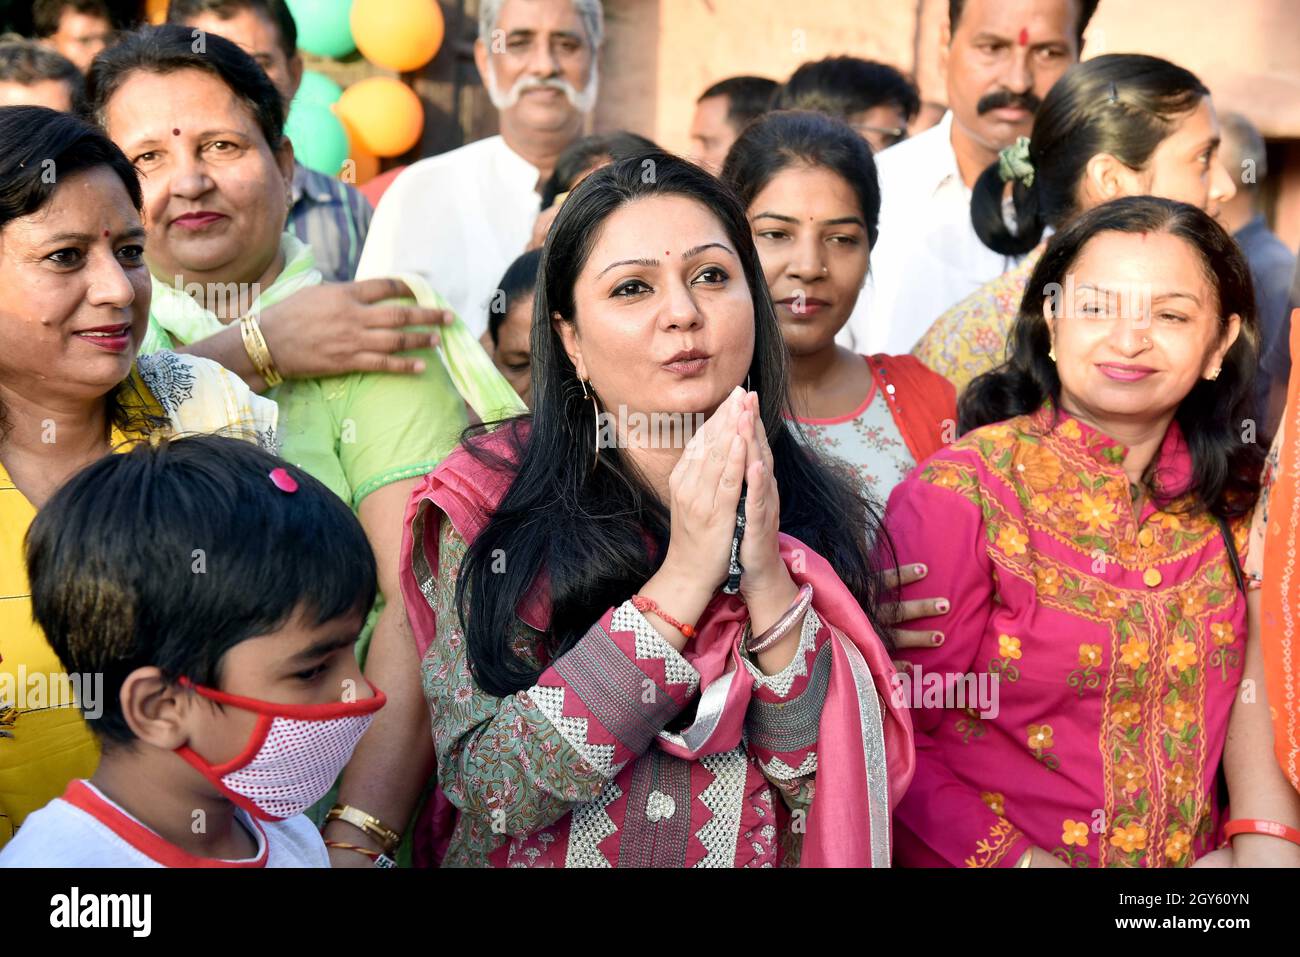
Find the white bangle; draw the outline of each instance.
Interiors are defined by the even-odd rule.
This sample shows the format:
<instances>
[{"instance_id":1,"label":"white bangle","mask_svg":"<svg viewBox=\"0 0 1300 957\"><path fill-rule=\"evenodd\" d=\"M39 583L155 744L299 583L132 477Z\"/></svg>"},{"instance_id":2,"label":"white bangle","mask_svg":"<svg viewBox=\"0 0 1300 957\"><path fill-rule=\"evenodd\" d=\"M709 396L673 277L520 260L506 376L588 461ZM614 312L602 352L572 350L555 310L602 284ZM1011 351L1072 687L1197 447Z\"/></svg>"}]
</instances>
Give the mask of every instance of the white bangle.
<instances>
[{"instance_id":1,"label":"white bangle","mask_svg":"<svg viewBox=\"0 0 1300 957\"><path fill-rule=\"evenodd\" d=\"M773 645L786 635L797 621L802 617L811 603L813 595L813 588L811 584L804 584L800 589L795 601L783 616L763 633L746 644L746 651L752 654L760 653Z\"/></svg>"}]
</instances>

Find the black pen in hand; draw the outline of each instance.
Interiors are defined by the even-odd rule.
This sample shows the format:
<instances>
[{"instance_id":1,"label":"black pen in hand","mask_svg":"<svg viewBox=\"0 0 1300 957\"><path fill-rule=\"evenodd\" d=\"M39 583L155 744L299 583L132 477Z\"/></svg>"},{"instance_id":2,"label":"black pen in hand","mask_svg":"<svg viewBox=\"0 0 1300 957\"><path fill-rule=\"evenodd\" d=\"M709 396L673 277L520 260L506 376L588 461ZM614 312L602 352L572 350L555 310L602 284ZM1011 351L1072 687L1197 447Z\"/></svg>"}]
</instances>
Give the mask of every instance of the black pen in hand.
<instances>
[{"instance_id":1,"label":"black pen in hand","mask_svg":"<svg viewBox=\"0 0 1300 957\"><path fill-rule=\"evenodd\" d=\"M740 582L744 569L739 557L746 523L745 508L747 486L743 484L740 498L738 504L731 548L727 580L723 588L724 593L730 595L738 594L740 587Z\"/></svg>"}]
</instances>

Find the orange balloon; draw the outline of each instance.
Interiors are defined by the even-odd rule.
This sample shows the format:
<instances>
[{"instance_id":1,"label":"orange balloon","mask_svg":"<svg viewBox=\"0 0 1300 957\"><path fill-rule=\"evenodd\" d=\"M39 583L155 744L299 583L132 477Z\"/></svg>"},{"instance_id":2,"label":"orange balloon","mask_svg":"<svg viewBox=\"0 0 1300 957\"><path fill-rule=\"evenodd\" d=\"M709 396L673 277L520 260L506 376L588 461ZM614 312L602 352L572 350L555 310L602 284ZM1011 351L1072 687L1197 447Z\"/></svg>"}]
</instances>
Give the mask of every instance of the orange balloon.
<instances>
[{"instance_id":1,"label":"orange balloon","mask_svg":"<svg viewBox=\"0 0 1300 957\"><path fill-rule=\"evenodd\" d=\"M366 151L354 142L352 146L349 158L338 178L352 185L357 186L368 182L380 173L380 159L373 154Z\"/></svg>"},{"instance_id":2,"label":"orange balloon","mask_svg":"<svg viewBox=\"0 0 1300 957\"><path fill-rule=\"evenodd\" d=\"M418 70L435 56L443 40L445 27L441 10L436 0L354 0L350 15L350 26L358 50L373 63L400 72Z\"/></svg>"},{"instance_id":3,"label":"orange balloon","mask_svg":"<svg viewBox=\"0 0 1300 957\"><path fill-rule=\"evenodd\" d=\"M424 123L423 109L418 96L408 87L391 77L377 76L365 79L348 87L334 107L336 113L344 122L354 146L379 157L398 156L410 150L419 140Z\"/></svg>"}]
</instances>

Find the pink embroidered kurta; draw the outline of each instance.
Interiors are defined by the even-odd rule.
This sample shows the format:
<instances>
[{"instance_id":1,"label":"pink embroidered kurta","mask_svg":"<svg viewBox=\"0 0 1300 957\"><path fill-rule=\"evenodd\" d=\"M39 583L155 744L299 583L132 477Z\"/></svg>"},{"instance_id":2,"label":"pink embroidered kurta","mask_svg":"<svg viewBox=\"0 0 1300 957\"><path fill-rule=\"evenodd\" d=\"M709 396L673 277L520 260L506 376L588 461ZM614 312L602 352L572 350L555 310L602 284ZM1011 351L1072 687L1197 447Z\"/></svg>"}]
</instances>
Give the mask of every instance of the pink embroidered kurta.
<instances>
[{"instance_id":1,"label":"pink embroidered kurta","mask_svg":"<svg viewBox=\"0 0 1300 957\"><path fill-rule=\"evenodd\" d=\"M903 591L906 599L945 595L951 612L910 626L944 632L942 646L903 654L920 671L898 685L912 706L918 756L916 775L896 815L896 860L908 866L1012 866L1029 847L1037 845L1073 866L1185 866L1211 848L1219 820L1214 787L1244 656L1245 600L1237 586L1223 534L1213 516L1177 514L1182 497L1161 511L1147 497L1137 511L1122 464L1126 448L1048 404L1037 413L973 431L928 460L893 492L885 519L900 561L928 563L928 577ZM1157 482L1169 491L1187 489L1190 457L1176 422L1170 426L1156 459ZM999 678L992 699L969 694L979 684L956 676L982 674ZM1249 519L1233 523L1235 546L1244 550Z\"/></svg>"}]
</instances>

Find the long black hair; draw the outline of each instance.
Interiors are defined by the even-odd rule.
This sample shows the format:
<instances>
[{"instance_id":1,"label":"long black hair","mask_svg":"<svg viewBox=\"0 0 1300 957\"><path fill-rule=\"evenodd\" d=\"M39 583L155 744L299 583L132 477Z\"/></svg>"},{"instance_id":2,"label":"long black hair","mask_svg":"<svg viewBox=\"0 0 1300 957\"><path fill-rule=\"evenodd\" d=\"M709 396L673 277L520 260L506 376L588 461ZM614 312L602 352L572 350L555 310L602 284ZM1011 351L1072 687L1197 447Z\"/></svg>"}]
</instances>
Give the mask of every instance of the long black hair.
<instances>
[{"instance_id":1,"label":"long black hair","mask_svg":"<svg viewBox=\"0 0 1300 957\"><path fill-rule=\"evenodd\" d=\"M514 465L479 448L473 437L488 426L466 430L466 446L479 461L514 474L508 491L464 558L456 590L459 616L476 682L491 694L506 695L531 686L540 672L536 661L521 656L512 643L517 606L544 569L553 611L541 652L550 661L574 645L607 608L627 600L655 573L667 552L671 515L629 458L618 448L600 448L597 467L591 466L598 450L592 411L551 316L575 323L574 285L607 218L627 204L653 196L680 195L700 203L719 219L740 259L754 307L755 341L748 377L760 400L760 413L773 454L781 499L781 528L827 559L887 640L888 631L875 617L878 584L868 544L883 539L879 518L847 477L831 469L800 443L785 420L791 416L786 350L743 208L731 192L707 172L679 157L657 151L609 165L584 179L562 207L548 235L541 262L531 337L535 411L505 423ZM504 572L496 559L507 555Z\"/></svg>"},{"instance_id":2,"label":"long black hair","mask_svg":"<svg viewBox=\"0 0 1300 957\"><path fill-rule=\"evenodd\" d=\"M997 162L985 169L972 189L971 214L974 230L987 247L1005 255L1021 255L1038 245L1046 227L1058 228L1078 211L1078 191L1091 157L1108 153L1133 170L1143 169L1160 143L1174 131L1180 121L1210 92L1192 72L1160 58L1135 54L1102 55L1071 67L1052 87L1035 115L1028 156L1035 172L1031 187L1017 179L1012 188L1016 227L1010 229L1003 216L1004 185Z\"/></svg>"},{"instance_id":3,"label":"long black hair","mask_svg":"<svg viewBox=\"0 0 1300 957\"><path fill-rule=\"evenodd\" d=\"M1220 518L1233 518L1249 512L1258 497L1263 454L1260 443L1243 441L1240 431L1253 414L1253 386L1258 362L1257 325L1254 292L1248 265L1237 243L1211 216L1191 205L1151 196L1119 198L1084 213L1052 238L1030 278L1008 341L1008 361L971 382L959 401L959 428L961 432L1035 411L1048 399L1059 405L1060 383L1055 362L1050 359L1051 336L1044 314L1044 304L1054 290L1066 288L1068 274L1090 239L1109 231L1131 234L1165 233L1183 240L1197 253L1217 295L1220 321L1236 313L1241 318L1241 332L1226 354L1217 380L1199 379L1174 414L1191 454L1193 511L1206 511ZM1157 503L1167 507L1171 499L1148 478L1148 490Z\"/></svg>"},{"instance_id":4,"label":"long black hair","mask_svg":"<svg viewBox=\"0 0 1300 957\"><path fill-rule=\"evenodd\" d=\"M100 129L71 114L35 106L0 107L0 142L5 146L0 152L0 232L13 221L37 213L51 201L59 188L74 174L106 167L120 180L134 208L140 213L143 205L142 191L137 172L123 153ZM163 424L153 416L128 410L143 407L143 403L120 403L116 390L107 396L109 421L124 431L144 431ZM22 289L2 289L1 293L13 302L26 298ZM11 426L6 419L4 407L0 405L0 441Z\"/></svg>"},{"instance_id":5,"label":"long black hair","mask_svg":"<svg viewBox=\"0 0 1300 957\"><path fill-rule=\"evenodd\" d=\"M881 195L873 154L867 142L843 121L823 113L807 110L784 110L766 114L751 124L732 145L719 177L733 189L746 209L779 173L790 167L803 166L827 169L843 178L856 195L866 228L870 247L874 248L877 240Z\"/></svg>"}]
</instances>

